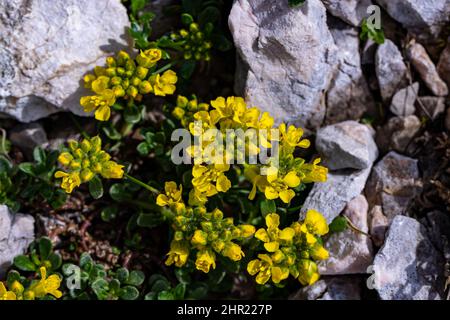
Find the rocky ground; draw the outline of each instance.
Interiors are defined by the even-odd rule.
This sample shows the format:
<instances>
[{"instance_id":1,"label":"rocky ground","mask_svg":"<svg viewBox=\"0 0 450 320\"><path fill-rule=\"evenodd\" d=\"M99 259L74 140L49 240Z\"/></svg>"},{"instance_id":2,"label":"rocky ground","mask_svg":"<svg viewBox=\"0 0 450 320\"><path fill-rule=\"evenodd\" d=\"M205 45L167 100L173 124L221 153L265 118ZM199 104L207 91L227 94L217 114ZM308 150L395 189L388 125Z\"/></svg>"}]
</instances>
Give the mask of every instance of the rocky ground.
<instances>
[{"instance_id":1,"label":"rocky ground","mask_svg":"<svg viewBox=\"0 0 450 320\"><path fill-rule=\"evenodd\" d=\"M389 0L306 0L302 6L290 8L284 0L236 0L229 8L229 27L236 51L236 68L234 68L234 52L219 57L207 78L199 74L192 85L204 101L215 95L243 95L249 103L269 112L278 120L304 126L329 171L328 182L314 185L306 198L304 208L314 208L323 213L329 222L339 215L346 216L355 228L330 236L326 243L331 258L320 265L322 280L291 295L295 299L449 299L450 269L450 25L450 1ZM0 0L0 30L7 36L0 39L0 112L4 118L0 123L12 143L15 162L30 158L34 146L56 147L67 138L80 136L68 113L56 113L68 110L80 115L79 99L85 92L80 86L80 77L111 53L127 47L125 29L129 24L125 8L117 0L89 1L67 1L58 5L51 1L39 1L30 6L16 1ZM55 211L43 205L30 204L21 210L23 214L12 215L6 206L0 206L0 272L4 270L14 256L24 251L35 235L46 235L60 243L80 243L81 249L94 253L98 258L113 264L118 260L127 263L133 253L116 254L114 248L121 231L108 235L108 224L91 227L100 212L76 193L63 208ZM380 5L386 41L379 46L371 40L360 41L359 27L370 4ZM143 264L147 262L162 265L150 253L139 261ZM93 125L91 119L79 119L88 132ZM155 1L153 9L172 1ZM158 243L157 236L148 235Z\"/></svg>"}]
</instances>

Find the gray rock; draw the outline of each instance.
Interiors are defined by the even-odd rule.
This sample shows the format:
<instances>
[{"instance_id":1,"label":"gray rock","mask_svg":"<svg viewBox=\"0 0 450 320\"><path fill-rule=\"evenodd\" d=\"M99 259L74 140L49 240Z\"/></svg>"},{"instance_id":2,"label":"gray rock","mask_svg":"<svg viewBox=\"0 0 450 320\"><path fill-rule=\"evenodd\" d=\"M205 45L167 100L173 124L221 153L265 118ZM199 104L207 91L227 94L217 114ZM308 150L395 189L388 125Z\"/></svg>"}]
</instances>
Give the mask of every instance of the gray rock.
<instances>
[{"instance_id":1,"label":"gray rock","mask_svg":"<svg viewBox=\"0 0 450 320\"><path fill-rule=\"evenodd\" d=\"M372 264L374 258L372 243L368 236L358 233L350 228L341 232L330 235L325 243L325 247L329 252L329 259L319 262L319 270L320 274L327 275L352 274L362 274L367 272L367 268ZM348 217L354 226L363 232L368 233L368 204L366 199L363 195L359 195L348 203L343 213L347 217Z\"/></svg>"},{"instance_id":2,"label":"gray rock","mask_svg":"<svg viewBox=\"0 0 450 320\"><path fill-rule=\"evenodd\" d=\"M387 217L383 214L383 210L380 205L376 205L370 210L369 217L369 228L372 242L376 247L380 247L384 242L386 233L388 229L389 225L389 221Z\"/></svg>"},{"instance_id":3,"label":"gray rock","mask_svg":"<svg viewBox=\"0 0 450 320\"><path fill-rule=\"evenodd\" d=\"M36 123L22 124L15 127L10 131L10 135L9 137L12 144L18 147L25 153L26 157L30 160L34 157L32 155L35 147L40 146L44 146L48 142L46 133L44 129L40 123L34 122Z\"/></svg>"},{"instance_id":4,"label":"gray rock","mask_svg":"<svg viewBox=\"0 0 450 320\"><path fill-rule=\"evenodd\" d=\"M447 261L450 261L450 214L438 211L433 211L428 213L426 217L421 222L426 226L428 230L428 234L431 241L438 250L443 253L444 257Z\"/></svg>"},{"instance_id":5,"label":"gray rock","mask_svg":"<svg viewBox=\"0 0 450 320\"><path fill-rule=\"evenodd\" d=\"M432 244L428 238L426 228L414 219L403 216L396 216L393 221L388 232L385 244L379 251L374 260L374 286L382 300L434 300L443 298L443 287L445 281L443 277L444 266L442 257Z\"/></svg>"},{"instance_id":6,"label":"gray rock","mask_svg":"<svg viewBox=\"0 0 450 320\"><path fill-rule=\"evenodd\" d=\"M332 15L341 19L347 23L355 27L359 27L363 19L367 17L367 8L372 4L372 0L322 0L322 1L327 9Z\"/></svg>"},{"instance_id":7,"label":"gray rock","mask_svg":"<svg viewBox=\"0 0 450 320\"><path fill-rule=\"evenodd\" d=\"M350 200L361 194L371 170L371 166L362 170L355 170L345 169L336 171L332 171L328 173L327 181L322 183L316 183L309 194L302 207L300 214L300 220L304 219L305 216L308 209L314 209L323 214L329 224L330 222L340 214Z\"/></svg>"},{"instance_id":8,"label":"gray rock","mask_svg":"<svg viewBox=\"0 0 450 320\"><path fill-rule=\"evenodd\" d=\"M67 110L80 114L84 113L79 104L80 97L88 92L80 83L84 74L93 69L95 65L104 65L105 57L118 50L127 48L127 42L123 39L129 22L125 7L117 0L101 0L97 1L83 0L51 1L53 0L27 1L0 0L0 28L2 32L0 43L0 64L2 71L0 78L0 114L6 114L24 122L33 121L58 111Z\"/></svg>"},{"instance_id":9,"label":"gray rock","mask_svg":"<svg viewBox=\"0 0 450 320\"><path fill-rule=\"evenodd\" d=\"M407 215L407 210L410 203L413 198L420 193L422 187L417 160L399 154L395 152L390 152L379 162L373 168L372 173L367 183L365 190L366 196L371 208L377 205L381 206L383 215L391 222L396 215Z\"/></svg>"},{"instance_id":10,"label":"gray rock","mask_svg":"<svg viewBox=\"0 0 450 320\"><path fill-rule=\"evenodd\" d=\"M449 21L450 3L448 0L429 0L425 1L415 0L375 0L386 9L390 16L402 24L406 28L414 33L419 34L426 33L435 36L439 34L443 26Z\"/></svg>"},{"instance_id":11,"label":"gray rock","mask_svg":"<svg viewBox=\"0 0 450 320\"><path fill-rule=\"evenodd\" d=\"M356 120L360 119L366 111L375 109L373 98L371 95L368 85L362 72L359 49L359 31L355 28L349 27L334 18L327 23L331 26L330 30L339 49L339 65L337 73L333 79L326 96L327 109L326 114L326 123L329 124L351 119Z\"/></svg>"},{"instance_id":12,"label":"gray rock","mask_svg":"<svg viewBox=\"0 0 450 320\"><path fill-rule=\"evenodd\" d=\"M350 120L322 128L318 130L315 144L317 149L320 154L325 166L332 170L344 169L348 168L355 169L364 169L370 167L378 156L378 149L373 137L371 130L365 125Z\"/></svg>"},{"instance_id":13,"label":"gray rock","mask_svg":"<svg viewBox=\"0 0 450 320\"><path fill-rule=\"evenodd\" d=\"M0 205L0 278L2 278L16 256L24 253L27 249L29 245L34 239L34 218L30 215L18 213L12 214L6 205Z\"/></svg>"},{"instance_id":14,"label":"gray rock","mask_svg":"<svg viewBox=\"0 0 450 320\"><path fill-rule=\"evenodd\" d=\"M416 102L416 106L419 112L419 115L422 116L430 117L432 119L430 120L435 120L438 116L445 112L445 98L443 97L425 96L423 97L419 97Z\"/></svg>"},{"instance_id":15,"label":"gray rock","mask_svg":"<svg viewBox=\"0 0 450 320\"><path fill-rule=\"evenodd\" d=\"M407 51L408 57L412 64L419 74L424 82L434 95L439 96L446 96L448 93L448 88L444 81L441 79L433 62L422 45L416 42L413 42L408 46Z\"/></svg>"},{"instance_id":16,"label":"gray rock","mask_svg":"<svg viewBox=\"0 0 450 320\"><path fill-rule=\"evenodd\" d=\"M414 105L417 98L418 93L419 89L419 84L420 83L416 82L409 86L398 91L394 96L391 103L390 108L391 112L398 116L407 116L411 115L415 113L415 107Z\"/></svg>"},{"instance_id":17,"label":"gray rock","mask_svg":"<svg viewBox=\"0 0 450 320\"><path fill-rule=\"evenodd\" d=\"M416 135L419 131L421 127L421 123L418 117L413 115L405 117L394 117L388 120L388 121L381 129L377 131L376 141L379 148L384 152L392 150L404 152L410 144L411 141Z\"/></svg>"},{"instance_id":18,"label":"gray rock","mask_svg":"<svg viewBox=\"0 0 450 320\"><path fill-rule=\"evenodd\" d=\"M447 40L447 45L446 47L442 52L437 66L437 70L440 76L446 83L449 88L450 86L450 36Z\"/></svg>"},{"instance_id":19,"label":"gray rock","mask_svg":"<svg viewBox=\"0 0 450 320\"><path fill-rule=\"evenodd\" d=\"M328 87L337 66L337 49L326 23L326 9L319 0L306 1L304 5L294 8L289 7L287 1L269 0L236 0L233 5L229 18L229 25L241 63L235 87L237 93L244 96L248 103L259 107L264 111L268 111L275 117L277 122L284 121L289 121L308 128L317 128L324 119L325 108L321 101L323 97L323 93Z\"/></svg>"},{"instance_id":20,"label":"gray rock","mask_svg":"<svg viewBox=\"0 0 450 320\"><path fill-rule=\"evenodd\" d=\"M448 132L449 130L450 132L450 108L448 108L447 111L445 121L445 126Z\"/></svg>"},{"instance_id":21,"label":"gray rock","mask_svg":"<svg viewBox=\"0 0 450 320\"><path fill-rule=\"evenodd\" d=\"M395 44L391 40L386 40L384 44L380 45L376 53L375 60L376 74L378 79L381 95L384 101L389 101L395 92L407 85L406 75L407 77L407 68L403 60L401 53Z\"/></svg>"},{"instance_id":22,"label":"gray rock","mask_svg":"<svg viewBox=\"0 0 450 320\"><path fill-rule=\"evenodd\" d=\"M312 285L300 289L288 299L293 300L361 300L361 286L362 282L360 278L353 276L341 276L337 277L325 277Z\"/></svg>"}]
</instances>

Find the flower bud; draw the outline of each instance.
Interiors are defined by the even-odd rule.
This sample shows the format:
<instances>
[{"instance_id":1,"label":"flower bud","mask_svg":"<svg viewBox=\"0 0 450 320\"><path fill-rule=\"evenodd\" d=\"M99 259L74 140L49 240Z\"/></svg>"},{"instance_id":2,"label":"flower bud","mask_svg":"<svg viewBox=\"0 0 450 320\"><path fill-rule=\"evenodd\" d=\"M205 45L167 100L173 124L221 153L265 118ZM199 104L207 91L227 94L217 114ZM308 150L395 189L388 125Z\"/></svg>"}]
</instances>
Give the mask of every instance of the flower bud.
<instances>
[{"instance_id":1,"label":"flower bud","mask_svg":"<svg viewBox=\"0 0 450 320\"><path fill-rule=\"evenodd\" d=\"M87 169L83 169L81 172L80 176L82 181L84 182L88 182L89 181L94 177L94 173L91 170Z\"/></svg>"},{"instance_id":2,"label":"flower bud","mask_svg":"<svg viewBox=\"0 0 450 320\"><path fill-rule=\"evenodd\" d=\"M62 164L61 165L65 166L69 165L69 163L73 160L73 156L69 153L68 152L64 152L60 154L58 158L58 162Z\"/></svg>"},{"instance_id":3,"label":"flower bud","mask_svg":"<svg viewBox=\"0 0 450 320\"><path fill-rule=\"evenodd\" d=\"M119 76L121 76L125 74L125 69L121 67L118 67L117 69L116 67L116 71Z\"/></svg>"},{"instance_id":4,"label":"flower bud","mask_svg":"<svg viewBox=\"0 0 450 320\"><path fill-rule=\"evenodd\" d=\"M77 141L73 140L68 140L68 143L67 141L70 150L73 151L75 151L78 147L79 146Z\"/></svg>"},{"instance_id":5,"label":"flower bud","mask_svg":"<svg viewBox=\"0 0 450 320\"><path fill-rule=\"evenodd\" d=\"M136 69L136 76L140 79L142 80L146 78L147 75L149 70L147 68L140 66L139 65Z\"/></svg>"},{"instance_id":6,"label":"flower bud","mask_svg":"<svg viewBox=\"0 0 450 320\"><path fill-rule=\"evenodd\" d=\"M114 86L112 90L113 90L115 96L118 97L123 97L125 94L125 92L122 86L121 85L117 85L115 86Z\"/></svg>"},{"instance_id":7,"label":"flower bud","mask_svg":"<svg viewBox=\"0 0 450 320\"><path fill-rule=\"evenodd\" d=\"M128 95L134 98L136 97L139 92L138 91L135 86L129 86L126 92Z\"/></svg>"},{"instance_id":8,"label":"flower bud","mask_svg":"<svg viewBox=\"0 0 450 320\"><path fill-rule=\"evenodd\" d=\"M81 168L81 161L79 160L73 160L72 162L71 160L69 167L73 170L77 170Z\"/></svg>"},{"instance_id":9,"label":"flower bud","mask_svg":"<svg viewBox=\"0 0 450 320\"><path fill-rule=\"evenodd\" d=\"M91 144L89 140L88 139L84 139L80 144L81 149L86 153L88 153L91 149Z\"/></svg>"},{"instance_id":10,"label":"flower bud","mask_svg":"<svg viewBox=\"0 0 450 320\"><path fill-rule=\"evenodd\" d=\"M117 55L117 61L118 65L122 66L125 65L128 60L130 60L130 56L124 51L119 51L119 53Z\"/></svg>"},{"instance_id":11,"label":"flower bud","mask_svg":"<svg viewBox=\"0 0 450 320\"><path fill-rule=\"evenodd\" d=\"M149 81L142 81L139 85L139 92L143 94L147 94L153 91L153 89Z\"/></svg>"},{"instance_id":12,"label":"flower bud","mask_svg":"<svg viewBox=\"0 0 450 320\"><path fill-rule=\"evenodd\" d=\"M195 33L199 31L199 25L196 23L191 23L189 27L190 32Z\"/></svg>"},{"instance_id":13,"label":"flower bud","mask_svg":"<svg viewBox=\"0 0 450 320\"><path fill-rule=\"evenodd\" d=\"M133 77L131 80L131 84L135 87L138 87L141 81L142 80L137 77Z\"/></svg>"},{"instance_id":14,"label":"flower bud","mask_svg":"<svg viewBox=\"0 0 450 320\"><path fill-rule=\"evenodd\" d=\"M179 32L181 37L184 38L185 38L189 35L188 31L184 30L186 29L181 29Z\"/></svg>"},{"instance_id":15,"label":"flower bud","mask_svg":"<svg viewBox=\"0 0 450 320\"><path fill-rule=\"evenodd\" d=\"M110 56L111 57L107 57L106 60L106 64L110 67L116 67L116 59L115 61L114 57Z\"/></svg>"},{"instance_id":16,"label":"flower bud","mask_svg":"<svg viewBox=\"0 0 450 320\"><path fill-rule=\"evenodd\" d=\"M106 75L110 77L112 77L116 76L116 68L109 67L111 68L107 68L106 71Z\"/></svg>"}]
</instances>

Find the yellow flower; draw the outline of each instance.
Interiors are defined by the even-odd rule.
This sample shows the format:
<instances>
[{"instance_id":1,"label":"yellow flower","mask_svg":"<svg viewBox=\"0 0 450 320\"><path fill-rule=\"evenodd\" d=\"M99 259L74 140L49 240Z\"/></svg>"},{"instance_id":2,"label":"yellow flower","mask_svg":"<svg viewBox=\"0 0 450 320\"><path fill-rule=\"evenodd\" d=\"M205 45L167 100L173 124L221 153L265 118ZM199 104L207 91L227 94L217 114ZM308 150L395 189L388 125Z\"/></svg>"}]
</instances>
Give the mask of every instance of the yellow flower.
<instances>
[{"instance_id":1,"label":"yellow flower","mask_svg":"<svg viewBox=\"0 0 450 320\"><path fill-rule=\"evenodd\" d=\"M207 233L201 230L195 230L194 234L191 240L191 244L195 246L205 246L207 243Z\"/></svg>"},{"instance_id":2,"label":"yellow flower","mask_svg":"<svg viewBox=\"0 0 450 320\"><path fill-rule=\"evenodd\" d=\"M311 285L315 283L319 278L320 276L318 272L318 268L315 262L305 259L301 259L298 263L298 268L299 274L298 278L299 282L303 285Z\"/></svg>"},{"instance_id":3,"label":"yellow flower","mask_svg":"<svg viewBox=\"0 0 450 320\"><path fill-rule=\"evenodd\" d=\"M163 96L170 95L174 93L176 89L175 84L176 84L178 79L176 74L175 72L171 70L166 70L161 76L160 74L154 75L149 78L150 82L153 86L154 94L158 96Z\"/></svg>"},{"instance_id":4,"label":"yellow flower","mask_svg":"<svg viewBox=\"0 0 450 320\"><path fill-rule=\"evenodd\" d=\"M303 135L303 130L292 125L287 128L287 131L286 128L286 124L282 123L279 127L280 132L283 144L283 146L287 145L290 148L300 147L303 148L308 148L310 145L310 141L306 139L301 139Z\"/></svg>"},{"instance_id":5,"label":"yellow flower","mask_svg":"<svg viewBox=\"0 0 450 320\"><path fill-rule=\"evenodd\" d=\"M309 209L306 214L305 220L303 225L302 226L302 231L304 232L308 232L317 235L321 236L327 234L329 230L329 228L326 220L321 213L317 212L316 210L310 209Z\"/></svg>"},{"instance_id":6,"label":"yellow flower","mask_svg":"<svg viewBox=\"0 0 450 320\"><path fill-rule=\"evenodd\" d=\"M122 179L124 174L123 170L124 166L120 165L113 161L107 161L103 163L102 164L102 169L101 174L104 178L111 179Z\"/></svg>"},{"instance_id":7,"label":"yellow flower","mask_svg":"<svg viewBox=\"0 0 450 320\"><path fill-rule=\"evenodd\" d=\"M182 185L180 185L178 190L176 182L170 181L165 183L165 194L159 194L156 200L157 205L162 206L168 206L173 209L177 212L179 212L185 208L182 198Z\"/></svg>"},{"instance_id":8,"label":"yellow flower","mask_svg":"<svg viewBox=\"0 0 450 320\"><path fill-rule=\"evenodd\" d=\"M325 182L327 179L328 168L321 166L318 165L322 159L318 158L314 160L312 164L308 164L306 163L301 166L300 171L304 176L301 180L305 183L318 182Z\"/></svg>"},{"instance_id":9,"label":"yellow flower","mask_svg":"<svg viewBox=\"0 0 450 320\"><path fill-rule=\"evenodd\" d=\"M80 98L80 103L83 107L85 112L89 113L95 110L95 118L100 121L107 121L110 117L111 112L110 107L116 102L116 97L113 90L109 89L105 89L97 95L91 96L85 96Z\"/></svg>"},{"instance_id":10,"label":"yellow flower","mask_svg":"<svg viewBox=\"0 0 450 320\"><path fill-rule=\"evenodd\" d=\"M61 171L57 171L55 174L55 178L62 178L61 188L65 190L66 193L71 193L75 187L78 187L81 183L81 181L80 176L78 172L66 173Z\"/></svg>"},{"instance_id":11,"label":"yellow flower","mask_svg":"<svg viewBox=\"0 0 450 320\"><path fill-rule=\"evenodd\" d=\"M274 228L278 228L278 227L280 223L280 219L279 215L275 213L270 213L272 214L268 214L265 218L266 225L269 229Z\"/></svg>"},{"instance_id":12,"label":"yellow flower","mask_svg":"<svg viewBox=\"0 0 450 320\"><path fill-rule=\"evenodd\" d=\"M275 284L279 283L283 280L287 279L289 275L289 268L285 267L280 267L276 266L271 268L272 280Z\"/></svg>"},{"instance_id":13,"label":"yellow flower","mask_svg":"<svg viewBox=\"0 0 450 320\"><path fill-rule=\"evenodd\" d=\"M203 271L204 273L208 273L210 269L211 265L214 270L216 266L215 259L215 254L212 250L204 249L206 250L202 250L197 253L196 266L197 269Z\"/></svg>"},{"instance_id":14,"label":"yellow flower","mask_svg":"<svg viewBox=\"0 0 450 320\"><path fill-rule=\"evenodd\" d=\"M150 68L154 66L161 58L162 57L162 53L160 49L154 48L149 49L144 51L141 51L139 55L136 58L137 63L141 66L146 68Z\"/></svg>"},{"instance_id":15,"label":"yellow flower","mask_svg":"<svg viewBox=\"0 0 450 320\"><path fill-rule=\"evenodd\" d=\"M268 255L264 254L259 254L257 259L250 261L248 265L247 266L247 270L252 277L253 275L257 274L256 279L255 279L258 284L262 285L266 283L270 278L272 274L271 271L273 263L271 258Z\"/></svg>"},{"instance_id":16,"label":"yellow flower","mask_svg":"<svg viewBox=\"0 0 450 320\"><path fill-rule=\"evenodd\" d=\"M222 253L224 256L229 258L234 261L239 261L244 255L244 254L240 246L232 242L230 242L225 245L225 247Z\"/></svg>"},{"instance_id":17,"label":"yellow flower","mask_svg":"<svg viewBox=\"0 0 450 320\"><path fill-rule=\"evenodd\" d=\"M255 227L252 225L244 224L246 225L240 225L238 226L241 232L241 237L243 238L247 238L252 236L255 232Z\"/></svg>"},{"instance_id":18,"label":"yellow flower","mask_svg":"<svg viewBox=\"0 0 450 320\"><path fill-rule=\"evenodd\" d=\"M8 291L3 283L3 282L0 281L0 300L15 300L17 299L15 293L11 291Z\"/></svg>"},{"instance_id":19,"label":"yellow flower","mask_svg":"<svg viewBox=\"0 0 450 320\"><path fill-rule=\"evenodd\" d=\"M316 260L325 260L329 258L329 252L321 245L317 242L310 248L310 253L312 258Z\"/></svg>"},{"instance_id":20,"label":"yellow flower","mask_svg":"<svg viewBox=\"0 0 450 320\"><path fill-rule=\"evenodd\" d=\"M31 285L28 290L33 292L36 298L42 298L49 294L53 295L56 298L61 298L62 293L59 289L61 283L61 279L57 274L50 275L47 279L47 271L45 267L41 267L40 270L41 279L37 282Z\"/></svg>"},{"instance_id":21,"label":"yellow flower","mask_svg":"<svg viewBox=\"0 0 450 320\"><path fill-rule=\"evenodd\" d=\"M167 253L168 257L165 263L167 266L174 264L178 267L182 267L187 261L189 254L189 244L185 241L172 241L171 243L170 250L168 254Z\"/></svg>"}]
</instances>

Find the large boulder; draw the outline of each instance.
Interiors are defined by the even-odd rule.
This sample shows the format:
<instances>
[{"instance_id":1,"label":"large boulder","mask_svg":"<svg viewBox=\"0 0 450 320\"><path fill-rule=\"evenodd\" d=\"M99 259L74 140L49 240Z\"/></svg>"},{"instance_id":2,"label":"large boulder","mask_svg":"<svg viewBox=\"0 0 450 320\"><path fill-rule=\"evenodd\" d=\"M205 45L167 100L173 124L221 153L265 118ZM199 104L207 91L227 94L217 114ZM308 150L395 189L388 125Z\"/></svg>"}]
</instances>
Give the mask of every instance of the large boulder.
<instances>
[{"instance_id":1,"label":"large boulder","mask_svg":"<svg viewBox=\"0 0 450 320\"><path fill-rule=\"evenodd\" d=\"M289 7L287 1L271 0L236 0L233 6L229 18L229 25L238 54L238 67L236 79L236 90L239 94L244 96L248 103L271 113L278 121L290 121L309 128L317 128L322 122L325 115L325 107L321 102L324 92L328 88L337 64L337 49L326 22L326 9L320 0L308 0L301 6L293 8Z\"/></svg>"},{"instance_id":2,"label":"large boulder","mask_svg":"<svg viewBox=\"0 0 450 320\"><path fill-rule=\"evenodd\" d=\"M23 254L27 249L29 245L34 239L34 218L30 215L18 213L12 213L6 205L0 205L0 279L2 278L16 256Z\"/></svg>"},{"instance_id":3,"label":"large boulder","mask_svg":"<svg viewBox=\"0 0 450 320\"><path fill-rule=\"evenodd\" d=\"M322 0L327 9L332 15L341 19L347 23L355 27L360 27L362 20L368 16L367 11L368 7L372 5L372 0Z\"/></svg>"},{"instance_id":4,"label":"large boulder","mask_svg":"<svg viewBox=\"0 0 450 320\"><path fill-rule=\"evenodd\" d=\"M80 97L88 92L82 88L81 80L84 74L93 69L95 65L103 65L106 56L121 49L127 49L127 42L124 36L129 22L126 10L119 0L70 0L64 1L42 0L38 1L12 0L0 0L0 28L2 35L0 41L0 114L11 116L23 122L30 122L61 110L68 110L83 115L79 102Z\"/></svg>"}]
</instances>

